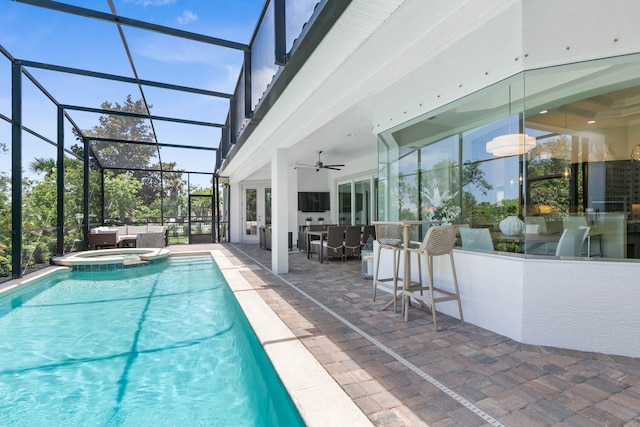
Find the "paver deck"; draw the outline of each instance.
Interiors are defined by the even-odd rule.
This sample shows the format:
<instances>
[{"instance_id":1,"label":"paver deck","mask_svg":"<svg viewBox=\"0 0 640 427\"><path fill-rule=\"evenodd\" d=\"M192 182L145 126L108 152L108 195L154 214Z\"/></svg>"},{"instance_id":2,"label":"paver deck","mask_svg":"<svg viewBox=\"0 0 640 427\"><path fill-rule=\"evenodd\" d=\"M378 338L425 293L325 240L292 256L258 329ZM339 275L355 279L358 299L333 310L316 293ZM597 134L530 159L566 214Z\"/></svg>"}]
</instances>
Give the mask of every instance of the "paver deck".
<instances>
[{"instance_id":1,"label":"paver deck","mask_svg":"<svg viewBox=\"0 0 640 427\"><path fill-rule=\"evenodd\" d=\"M438 313L439 330L434 333L428 312L410 307L409 322L403 322L401 314L381 309L390 297L384 294L372 302L372 280L361 279L361 263L357 260L320 264L317 259L307 260L305 253L289 253L289 273L277 276L270 272L271 252L249 244L220 244L207 246L225 252L235 263L261 266L244 272L248 281L364 412L375 426L480 426L484 425L529 426L640 426L640 359L522 344L468 323L462 326L457 319ZM193 250L193 246L171 246L171 250Z\"/></svg>"}]
</instances>

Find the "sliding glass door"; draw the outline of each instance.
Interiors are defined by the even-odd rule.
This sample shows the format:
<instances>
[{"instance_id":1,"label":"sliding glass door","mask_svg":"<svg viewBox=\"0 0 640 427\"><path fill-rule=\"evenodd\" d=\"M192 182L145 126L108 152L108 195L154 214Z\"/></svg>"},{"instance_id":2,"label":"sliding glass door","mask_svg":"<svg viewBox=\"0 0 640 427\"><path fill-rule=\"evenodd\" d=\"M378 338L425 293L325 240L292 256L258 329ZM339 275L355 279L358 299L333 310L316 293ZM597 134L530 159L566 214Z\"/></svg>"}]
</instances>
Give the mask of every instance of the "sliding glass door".
<instances>
[{"instance_id":1,"label":"sliding glass door","mask_svg":"<svg viewBox=\"0 0 640 427\"><path fill-rule=\"evenodd\" d=\"M372 206L372 201L376 199L372 195L375 189L375 178L364 178L356 180L352 180L338 184L338 216L339 224L350 225L359 225L370 224L373 219L373 214L375 206Z\"/></svg>"},{"instance_id":2,"label":"sliding glass door","mask_svg":"<svg viewBox=\"0 0 640 427\"><path fill-rule=\"evenodd\" d=\"M351 212L352 208L351 198L352 192L351 183L338 184L338 223L341 225L347 225L351 224Z\"/></svg>"}]
</instances>

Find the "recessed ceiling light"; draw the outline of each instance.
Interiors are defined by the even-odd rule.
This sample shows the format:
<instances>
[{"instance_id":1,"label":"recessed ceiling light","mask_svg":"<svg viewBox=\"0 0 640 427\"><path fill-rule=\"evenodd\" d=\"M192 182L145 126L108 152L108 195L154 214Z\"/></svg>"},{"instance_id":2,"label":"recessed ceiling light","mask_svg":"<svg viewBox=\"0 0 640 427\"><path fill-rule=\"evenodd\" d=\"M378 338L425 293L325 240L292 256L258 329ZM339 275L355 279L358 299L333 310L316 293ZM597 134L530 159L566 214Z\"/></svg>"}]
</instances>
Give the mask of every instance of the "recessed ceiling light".
<instances>
[{"instance_id":1,"label":"recessed ceiling light","mask_svg":"<svg viewBox=\"0 0 640 427\"><path fill-rule=\"evenodd\" d=\"M352 133L350 133L345 136L349 137L353 137L355 135Z\"/></svg>"},{"instance_id":2,"label":"recessed ceiling light","mask_svg":"<svg viewBox=\"0 0 640 427\"><path fill-rule=\"evenodd\" d=\"M545 114L549 111L547 110L543 110L538 113L540 114Z\"/></svg>"},{"instance_id":3,"label":"recessed ceiling light","mask_svg":"<svg viewBox=\"0 0 640 427\"><path fill-rule=\"evenodd\" d=\"M586 123L591 124L596 123L596 121L595 120L591 120Z\"/></svg>"}]
</instances>

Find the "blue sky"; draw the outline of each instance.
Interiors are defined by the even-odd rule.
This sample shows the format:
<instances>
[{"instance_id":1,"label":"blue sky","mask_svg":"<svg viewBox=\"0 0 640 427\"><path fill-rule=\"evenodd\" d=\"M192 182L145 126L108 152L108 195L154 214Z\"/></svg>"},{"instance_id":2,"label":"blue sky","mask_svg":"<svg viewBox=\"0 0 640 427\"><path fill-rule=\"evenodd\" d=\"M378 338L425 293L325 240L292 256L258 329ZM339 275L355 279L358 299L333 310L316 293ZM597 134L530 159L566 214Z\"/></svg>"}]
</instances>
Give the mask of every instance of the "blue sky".
<instances>
[{"instance_id":1,"label":"blue sky","mask_svg":"<svg viewBox=\"0 0 640 427\"><path fill-rule=\"evenodd\" d=\"M91 19L5 0L0 0L0 44L16 58L134 77L115 25ZM229 93L233 92L242 64L243 56L241 52L127 27L123 27L140 78L202 88ZM264 4L264 0L114 0L117 15L242 43L250 41ZM136 100L141 96L135 85L100 80L37 69L28 69L58 101L64 104L97 107L104 101L123 102L129 93ZM223 123L228 109L228 100L145 87L145 94L154 115ZM23 117L25 125L55 140L56 119L55 108L26 81L23 85ZM155 121L154 125L161 143L217 146L220 136L218 129ZM182 155L177 166L181 169L212 172L213 153L191 150L188 156ZM1 57L0 66L0 113L10 117L10 63ZM64 3L110 13L107 0L65 0ZM27 137L23 157L48 155L49 149ZM87 130L97 124L97 114L70 112L80 127ZM9 129L3 124L0 134L4 141ZM163 149L163 161L171 160L169 150Z\"/></svg>"}]
</instances>

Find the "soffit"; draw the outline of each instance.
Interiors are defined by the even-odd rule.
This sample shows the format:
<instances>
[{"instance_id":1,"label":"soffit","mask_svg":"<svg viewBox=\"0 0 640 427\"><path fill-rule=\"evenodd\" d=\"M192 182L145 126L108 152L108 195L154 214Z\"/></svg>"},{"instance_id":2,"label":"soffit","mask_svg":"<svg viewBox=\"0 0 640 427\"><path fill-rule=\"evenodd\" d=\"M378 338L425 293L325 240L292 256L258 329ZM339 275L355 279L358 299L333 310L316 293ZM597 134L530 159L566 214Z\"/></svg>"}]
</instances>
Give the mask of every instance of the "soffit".
<instances>
[{"instance_id":1,"label":"soffit","mask_svg":"<svg viewBox=\"0 0 640 427\"><path fill-rule=\"evenodd\" d=\"M256 129L229 163L225 165L221 173L227 175L235 174L234 180L241 180L269 164L270 158L266 155L277 147L290 148L289 159L291 166L297 160L307 163L317 161L317 149L324 150L323 159L328 163L340 163L347 153L356 154L358 142L354 139L345 144L345 134L336 135L339 129L358 129L352 133L362 135L364 141L371 143L372 137L369 105L364 115L358 110L348 111L349 107L362 102L362 96L350 99L346 97L360 86L364 77L372 72L366 65L352 67L354 54L404 1L375 1L353 1L319 45ZM308 143L305 139L320 129L325 129ZM328 123L337 116L343 118L332 125ZM256 162L255 158L262 158L262 162ZM349 70L341 74L339 70Z\"/></svg>"}]
</instances>

